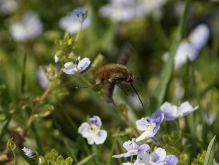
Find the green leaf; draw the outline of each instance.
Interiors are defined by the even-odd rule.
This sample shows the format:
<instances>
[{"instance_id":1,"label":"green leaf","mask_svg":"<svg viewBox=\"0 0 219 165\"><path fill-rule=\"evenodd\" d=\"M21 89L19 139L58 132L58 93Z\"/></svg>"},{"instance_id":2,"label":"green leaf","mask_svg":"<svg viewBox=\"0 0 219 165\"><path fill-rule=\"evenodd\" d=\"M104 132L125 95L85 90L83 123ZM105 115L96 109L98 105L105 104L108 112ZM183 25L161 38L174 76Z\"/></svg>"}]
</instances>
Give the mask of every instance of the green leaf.
<instances>
[{"instance_id":1,"label":"green leaf","mask_svg":"<svg viewBox=\"0 0 219 165\"><path fill-rule=\"evenodd\" d=\"M64 165L71 165L73 161L74 160L70 157L66 158L66 160L64 161Z\"/></svg>"},{"instance_id":2,"label":"green leaf","mask_svg":"<svg viewBox=\"0 0 219 165\"><path fill-rule=\"evenodd\" d=\"M47 160L51 160L55 161L58 156L58 152L54 149L50 150L52 151L46 152L45 156Z\"/></svg>"},{"instance_id":3,"label":"green leaf","mask_svg":"<svg viewBox=\"0 0 219 165\"><path fill-rule=\"evenodd\" d=\"M214 151L216 142L216 136L214 136L208 146L207 152L205 157L204 164L204 165L208 165L213 164L214 155Z\"/></svg>"},{"instance_id":4,"label":"green leaf","mask_svg":"<svg viewBox=\"0 0 219 165\"><path fill-rule=\"evenodd\" d=\"M8 125L11 119L11 115L8 115L8 116L5 121L1 122L0 123L0 147L2 142L3 137L6 133ZM4 117L4 115L2 114L0 114L1 117Z\"/></svg>"},{"instance_id":5,"label":"green leaf","mask_svg":"<svg viewBox=\"0 0 219 165\"><path fill-rule=\"evenodd\" d=\"M62 157L61 155L59 156L58 157L55 164L59 165L63 165L64 161L63 155Z\"/></svg>"},{"instance_id":6,"label":"green leaf","mask_svg":"<svg viewBox=\"0 0 219 165\"><path fill-rule=\"evenodd\" d=\"M95 156L96 156L96 153L94 153L85 158L83 160L76 164L77 165L82 165L89 161L90 160Z\"/></svg>"},{"instance_id":7,"label":"green leaf","mask_svg":"<svg viewBox=\"0 0 219 165\"><path fill-rule=\"evenodd\" d=\"M14 143L12 139L9 139L7 143L7 148L11 150L14 150L16 148L16 144Z\"/></svg>"}]
</instances>

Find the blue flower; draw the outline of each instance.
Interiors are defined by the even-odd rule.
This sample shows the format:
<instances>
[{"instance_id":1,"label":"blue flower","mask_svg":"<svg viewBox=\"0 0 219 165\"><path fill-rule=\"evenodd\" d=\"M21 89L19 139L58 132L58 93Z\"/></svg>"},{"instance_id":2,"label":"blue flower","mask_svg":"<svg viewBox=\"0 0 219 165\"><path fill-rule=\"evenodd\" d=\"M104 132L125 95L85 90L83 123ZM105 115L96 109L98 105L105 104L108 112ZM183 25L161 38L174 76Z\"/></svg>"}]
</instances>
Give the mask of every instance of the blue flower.
<instances>
[{"instance_id":1,"label":"blue flower","mask_svg":"<svg viewBox=\"0 0 219 165\"><path fill-rule=\"evenodd\" d=\"M91 22L91 16L90 11L89 11L86 19L84 19L85 12L88 10L85 8L76 8L76 9L72 11L71 15L67 16L61 18L59 22L60 27L66 31L67 32L71 34L73 34L79 31L81 26L82 23L82 29L84 29L90 26Z\"/></svg>"},{"instance_id":2,"label":"blue flower","mask_svg":"<svg viewBox=\"0 0 219 165\"><path fill-rule=\"evenodd\" d=\"M22 149L24 151L25 155L29 157L30 158L36 155L36 153L29 149L25 147Z\"/></svg>"},{"instance_id":3,"label":"blue flower","mask_svg":"<svg viewBox=\"0 0 219 165\"><path fill-rule=\"evenodd\" d=\"M37 14L33 12L27 12L23 17L21 21L20 22L16 22L10 25L9 29L12 36L14 40L19 41L25 41L30 39L33 38L41 33L43 29L43 25L41 21L39 19Z\"/></svg>"},{"instance_id":4,"label":"blue flower","mask_svg":"<svg viewBox=\"0 0 219 165\"><path fill-rule=\"evenodd\" d=\"M7 14L9 14L13 12L17 9L18 5L18 1L16 0L0 0L0 14L4 14L2 15Z\"/></svg>"},{"instance_id":5,"label":"blue flower","mask_svg":"<svg viewBox=\"0 0 219 165\"><path fill-rule=\"evenodd\" d=\"M92 144L96 143L94 144L100 144L104 143L104 140L105 142L107 136L107 132L104 130L100 130L100 128L102 124L101 119L97 116L92 117L94 118L90 118L90 124L86 122L82 123L83 124L79 127L78 132L85 138L87 138L88 144L92 145Z\"/></svg>"},{"instance_id":6,"label":"blue flower","mask_svg":"<svg viewBox=\"0 0 219 165\"><path fill-rule=\"evenodd\" d=\"M150 153L150 154L146 152L138 154L137 159L134 164L149 165L149 164L152 165L150 164L157 165L176 165L178 161L178 158L174 155L166 155L166 151L162 148L158 147L160 148L157 148L154 152Z\"/></svg>"},{"instance_id":7,"label":"blue flower","mask_svg":"<svg viewBox=\"0 0 219 165\"><path fill-rule=\"evenodd\" d=\"M64 73L65 72L67 74L71 74L80 73L86 69L90 64L91 63L90 59L86 57L87 58L83 58L81 61L80 58L79 56L77 59L79 61L78 64L76 64L72 62L68 62L64 64L64 67L66 68L62 69Z\"/></svg>"},{"instance_id":8,"label":"blue flower","mask_svg":"<svg viewBox=\"0 0 219 165\"><path fill-rule=\"evenodd\" d=\"M130 140L124 143L123 146L128 152L123 154L117 155L113 155L113 158L130 157L128 156L139 155L137 154L145 152L150 149L149 145L147 144L145 144L139 145L134 142L134 138L131 142Z\"/></svg>"},{"instance_id":9,"label":"blue flower","mask_svg":"<svg viewBox=\"0 0 219 165\"><path fill-rule=\"evenodd\" d=\"M111 0L109 4L106 5L101 7L99 11L99 14L102 16L108 16L115 22L126 22L135 19L136 17L140 17L144 15L145 11L144 5L143 7L142 4L137 2L133 0Z\"/></svg>"},{"instance_id":10,"label":"blue flower","mask_svg":"<svg viewBox=\"0 0 219 165\"><path fill-rule=\"evenodd\" d=\"M151 117L146 117L136 121L136 125L138 129L138 130L143 131L144 131L136 140L137 142L149 137L153 137L157 132L159 130L160 126L161 123L164 118L164 113L160 111L156 111L158 112L154 112Z\"/></svg>"},{"instance_id":11,"label":"blue flower","mask_svg":"<svg viewBox=\"0 0 219 165\"><path fill-rule=\"evenodd\" d=\"M198 109L199 106L194 107L194 108L190 105L188 101L186 102L185 102L179 105L180 106L172 105L171 103L165 102L165 103L161 105L160 109L164 114L164 119L167 120L173 120L180 117L185 116L191 113L195 110Z\"/></svg>"},{"instance_id":12,"label":"blue flower","mask_svg":"<svg viewBox=\"0 0 219 165\"><path fill-rule=\"evenodd\" d=\"M164 161L164 164L167 165L176 165L178 161L178 158L174 155L167 155Z\"/></svg>"}]
</instances>

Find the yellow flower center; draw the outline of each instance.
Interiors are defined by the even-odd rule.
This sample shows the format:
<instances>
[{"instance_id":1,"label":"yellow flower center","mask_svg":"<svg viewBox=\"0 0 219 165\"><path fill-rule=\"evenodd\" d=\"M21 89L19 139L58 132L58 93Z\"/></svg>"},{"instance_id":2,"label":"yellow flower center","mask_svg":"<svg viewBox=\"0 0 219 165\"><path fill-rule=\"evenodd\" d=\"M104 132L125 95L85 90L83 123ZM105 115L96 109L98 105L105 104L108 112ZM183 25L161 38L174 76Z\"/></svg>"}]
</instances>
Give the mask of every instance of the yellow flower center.
<instances>
[{"instance_id":1,"label":"yellow flower center","mask_svg":"<svg viewBox=\"0 0 219 165\"><path fill-rule=\"evenodd\" d=\"M100 131L99 127L95 126L96 125L91 125L90 129L91 133L95 134L98 133L99 129Z\"/></svg>"},{"instance_id":2,"label":"yellow flower center","mask_svg":"<svg viewBox=\"0 0 219 165\"><path fill-rule=\"evenodd\" d=\"M156 126L156 125L157 124L153 123L149 126L149 130L153 130Z\"/></svg>"}]
</instances>

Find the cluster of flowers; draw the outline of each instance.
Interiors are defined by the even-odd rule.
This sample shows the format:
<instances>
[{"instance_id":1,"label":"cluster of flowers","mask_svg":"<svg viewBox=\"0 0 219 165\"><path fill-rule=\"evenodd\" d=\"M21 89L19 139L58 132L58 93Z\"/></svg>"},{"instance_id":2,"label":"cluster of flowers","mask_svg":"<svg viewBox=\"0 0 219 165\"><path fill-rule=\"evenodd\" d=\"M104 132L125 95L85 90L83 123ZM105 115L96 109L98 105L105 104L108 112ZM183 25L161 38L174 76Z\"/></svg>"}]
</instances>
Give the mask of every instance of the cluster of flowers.
<instances>
[{"instance_id":1,"label":"cluster of flowers","mask_svg":"<svg viewBox=\"0 0 219 165\"><path fill-rule=\"evenodd\" d=\"M128 152L118 155L113 155L113 158L117 158L126 157L137 155L137 159L135 160L134 165L145 165L152 164L156 165L161 164L172 165L176 165L179 159L174 155L167 155L165 149L158 147L153 153L147 152L150 150L150 146L147 144L141 144L141 140L148 138L154 137L158 131L160 127L161 122L164 120L173 120L183 116L187 115L197 109L200 106L192 107L189 102L185 102L177 106L167 102L160 106L160 110L153 113L150 117L148 116L136 121L136 125L139 131L144 131L138 138L126 141L123 146ZM89 123L86 122L82 123L78 130L79 133L85 138L86 138L89 145L97 144L103 144L107 137L107 132L104 130L99 130L102 124L101 120L98 116L94 116L89 119ZM32 151L24 147L23 150L30 159L32 157L36 154ZM134 163L123 163L123 165L130 165Z\"/></svg>"}]
</instances>

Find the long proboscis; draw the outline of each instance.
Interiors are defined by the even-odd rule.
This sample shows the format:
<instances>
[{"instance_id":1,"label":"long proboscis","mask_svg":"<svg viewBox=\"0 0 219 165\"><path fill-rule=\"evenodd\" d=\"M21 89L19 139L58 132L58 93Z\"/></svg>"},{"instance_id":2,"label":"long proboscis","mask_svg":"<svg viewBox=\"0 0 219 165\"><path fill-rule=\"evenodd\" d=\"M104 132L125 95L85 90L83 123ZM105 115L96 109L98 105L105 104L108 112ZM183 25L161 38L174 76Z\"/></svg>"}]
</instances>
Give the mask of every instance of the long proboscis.
<instances>
[{"instance_id":1,"label":"long proboscis","mask_svg":"<svg viewBox=\"0 0 219 165\"><path fill-rule=\"evenodd\" d=\"M133 84L130 84L133 89L137 95L142 105L143 107L144 105L142 101L135 88Z\"/></svg>"},{"instance_id":2,"label":"long proboscis","mask_svg":"<svg viewBox=\"0 0 219 165\"><path fill-rule=\"evenodd\" d=\"M75 89L82 88L93 88L93 87L101 84L93 84L95 85L81 87L74 87Z\"/></svg>"}]
</instances>

